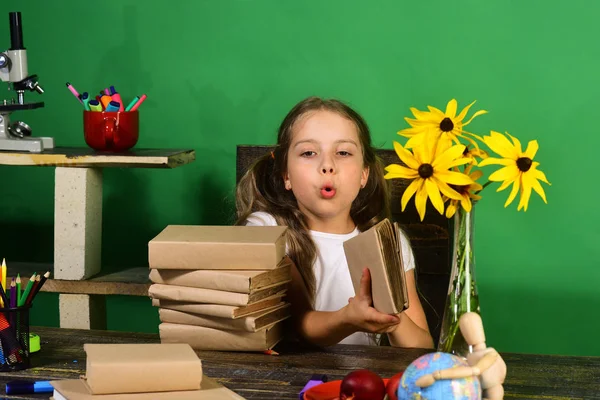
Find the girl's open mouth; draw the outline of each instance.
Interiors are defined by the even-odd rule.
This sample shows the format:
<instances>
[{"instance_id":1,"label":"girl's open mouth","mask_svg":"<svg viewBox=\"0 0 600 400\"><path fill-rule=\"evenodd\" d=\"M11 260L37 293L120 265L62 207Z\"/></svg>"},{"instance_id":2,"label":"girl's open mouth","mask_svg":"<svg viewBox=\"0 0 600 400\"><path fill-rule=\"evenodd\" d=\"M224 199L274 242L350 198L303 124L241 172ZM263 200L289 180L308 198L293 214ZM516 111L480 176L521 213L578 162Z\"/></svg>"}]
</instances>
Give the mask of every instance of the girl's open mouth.
<instances>
[{"instance_id":1,"label":"girl's open mouth","mask_svg":"<svg viewBox=\"0 0 600 400\"><path fill-rule=\"evenodd\" d=\"M336 191L334 188L330 187L323 187L321 190L321 194L323 198L329 199L335 196Z\"/></svg>"}]
</instances>

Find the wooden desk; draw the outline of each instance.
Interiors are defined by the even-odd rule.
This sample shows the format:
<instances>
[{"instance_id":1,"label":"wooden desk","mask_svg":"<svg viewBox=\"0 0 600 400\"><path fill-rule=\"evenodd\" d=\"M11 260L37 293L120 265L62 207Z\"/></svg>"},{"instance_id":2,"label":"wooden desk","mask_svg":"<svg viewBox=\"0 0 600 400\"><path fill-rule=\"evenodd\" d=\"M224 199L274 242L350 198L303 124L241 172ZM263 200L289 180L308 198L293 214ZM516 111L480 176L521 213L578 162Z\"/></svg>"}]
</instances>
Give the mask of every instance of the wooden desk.
<instances>
[{"instance_id":1,"label":"wooden desk","mask_svg":"<svg viewBox=\"0 0 600 400\"><path fill-rule=\"evenodd\" d=\"M352 369L367 368L379 373L383 377L389 377L403 369L412 361L428 351L421 349L400 349L396 348L338 345L323 351L292 349L280 346L280 356L269 356L261 354L216 352L198 352L206 374L248 399L297 399L298 393L313 373L326 374L330 380L341 379ZM600 399L600 357L571 357L513 354L502 354L508 366L508 374L505 385L505 399L529 400L533 399L556 400ZM5 381L20 378L40 380L74 378L85 373L85 354L83 350L83 343L151 343L159 341L158 336L153 334L130 333L54 328L32 327L32 331L41 336L43 350L32 355L32 369L11 373L0 373L0 397L4 394ZM33 395L5 396L16 399L47 399L49 395Z\"/></svg>"}]
</instances>

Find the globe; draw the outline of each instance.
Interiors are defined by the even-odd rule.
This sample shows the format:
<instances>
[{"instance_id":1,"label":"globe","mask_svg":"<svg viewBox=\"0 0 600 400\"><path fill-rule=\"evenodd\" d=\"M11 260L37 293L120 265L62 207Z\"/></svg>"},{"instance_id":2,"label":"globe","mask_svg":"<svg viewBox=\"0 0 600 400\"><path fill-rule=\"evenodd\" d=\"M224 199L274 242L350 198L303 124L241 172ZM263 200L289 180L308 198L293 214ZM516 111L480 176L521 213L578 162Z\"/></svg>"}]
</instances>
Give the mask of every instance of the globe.
<instances>
[{"instance_id":1,"label":"globe","mask_svg":"<svg viewBox=\"0 0 600 400\"><path fill-rule=\"evenodd\" d=\"M425 375L440 370L460 366L468 366L468 363L463 359L448 353L436 352L424 355L415 360L407 367L402 376L398 386L397 394L398 400L413 400L417 399L422 400L481 400L481 386L478 378L472 376L459 379L434 381L436 382L432 385L423 389L416 386L417 379Z\"/></svg>"}]
</instances>

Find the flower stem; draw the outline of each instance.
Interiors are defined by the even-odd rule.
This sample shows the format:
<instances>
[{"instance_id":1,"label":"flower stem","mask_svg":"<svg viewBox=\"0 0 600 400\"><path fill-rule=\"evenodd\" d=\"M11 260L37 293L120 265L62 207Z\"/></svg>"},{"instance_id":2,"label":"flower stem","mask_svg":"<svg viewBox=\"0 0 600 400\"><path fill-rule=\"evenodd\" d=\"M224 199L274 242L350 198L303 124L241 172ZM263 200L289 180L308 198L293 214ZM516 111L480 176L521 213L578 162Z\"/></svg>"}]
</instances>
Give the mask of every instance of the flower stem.
<instances>
[{"instance_id":1,"label":"flower stem","mask_svg":"<svg viewBox=\"0 0 600 400\"><path fill-rule=\"evenodd\" d=\"M461 226L459 230L459 245L457 251L458 266L457 269L457 275L455 279L455 289L453 295L454 300L450 306L452 308L456 308L457 310L453 312L453 317L450 323L450 331L448 335L448 339L445 344L444 348L444 352L450 352L454 343L454 340L458 331L459 325L459 321L458 321L461 311L464 298L465 282L465 267L464 269L466 252L464 248L465 231L463 222L464 220L462 216L459 222ZM447 310L447 312L451 312L454 310Z\"/></svg>"},{"instance_id":2,"label":"flower stem","mask_svg":"<svg viewBox=\"0 0 600 400\"><path fill-rule=\"evenodd\" d=\"M454 218L454 233L451 283L446 306L440 341L439 351L465 356L468 349L460 330L459 319L465 312L479 312L479 304L476 287L474 269L474 263L472 244L472 213L459 209Z\"/></svg>"},{"instance_id":3,"label":"flower stem","mask_svg":"<svg viewBox=\"0 0 600 400\"><path fill-rule=\"evenodd\" d=\"M488 186L492 183L491 181L487 181L482 187L483 188L478 191L474 193L477 194L479 194L481 192Z\"/></svg>"}]
</instances>

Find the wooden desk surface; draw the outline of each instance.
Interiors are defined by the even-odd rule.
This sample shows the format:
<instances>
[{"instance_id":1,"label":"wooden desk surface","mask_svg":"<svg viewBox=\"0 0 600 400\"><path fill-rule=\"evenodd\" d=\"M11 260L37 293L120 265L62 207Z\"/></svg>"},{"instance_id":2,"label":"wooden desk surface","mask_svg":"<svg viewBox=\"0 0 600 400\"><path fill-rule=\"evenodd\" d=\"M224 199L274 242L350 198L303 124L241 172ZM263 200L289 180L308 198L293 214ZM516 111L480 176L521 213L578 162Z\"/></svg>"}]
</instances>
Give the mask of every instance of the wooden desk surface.
<instances>
[{"instance_id":1,"label":"wooden desk surface","mask_svg":"<svg viewBox=\"0 0 600 400\"><path fill-rule=\"evenodd\" d=\"M206 374L248 399L297 399L298 393L313 373L326 374L330 380L341 379L352 369L367 368L379 373L383 377L389 377L403 369L412 361L428 351L421 349L401 349L386 347L374 347L339 345L320 351L280 347L280 356L268 356L263 354L215 352L198 352ZM507 363L508 374L505 384L505 399L533 399L556 400L600 399L600 357L573 357L515 354L506 353L502 355ZM85 373L85 354L83 350L83 343L151 343L160 341L157 335L149 334L78 330L54 328L32 327L31 331L41 336L42 350L32 355L32 369L10 373L0 373L0 396L4 395L4 383L14 379L56 379L75 378ZM48 399L48 394L31 395L5 396L14 399Z\"/></svg>"}]
</instances>

